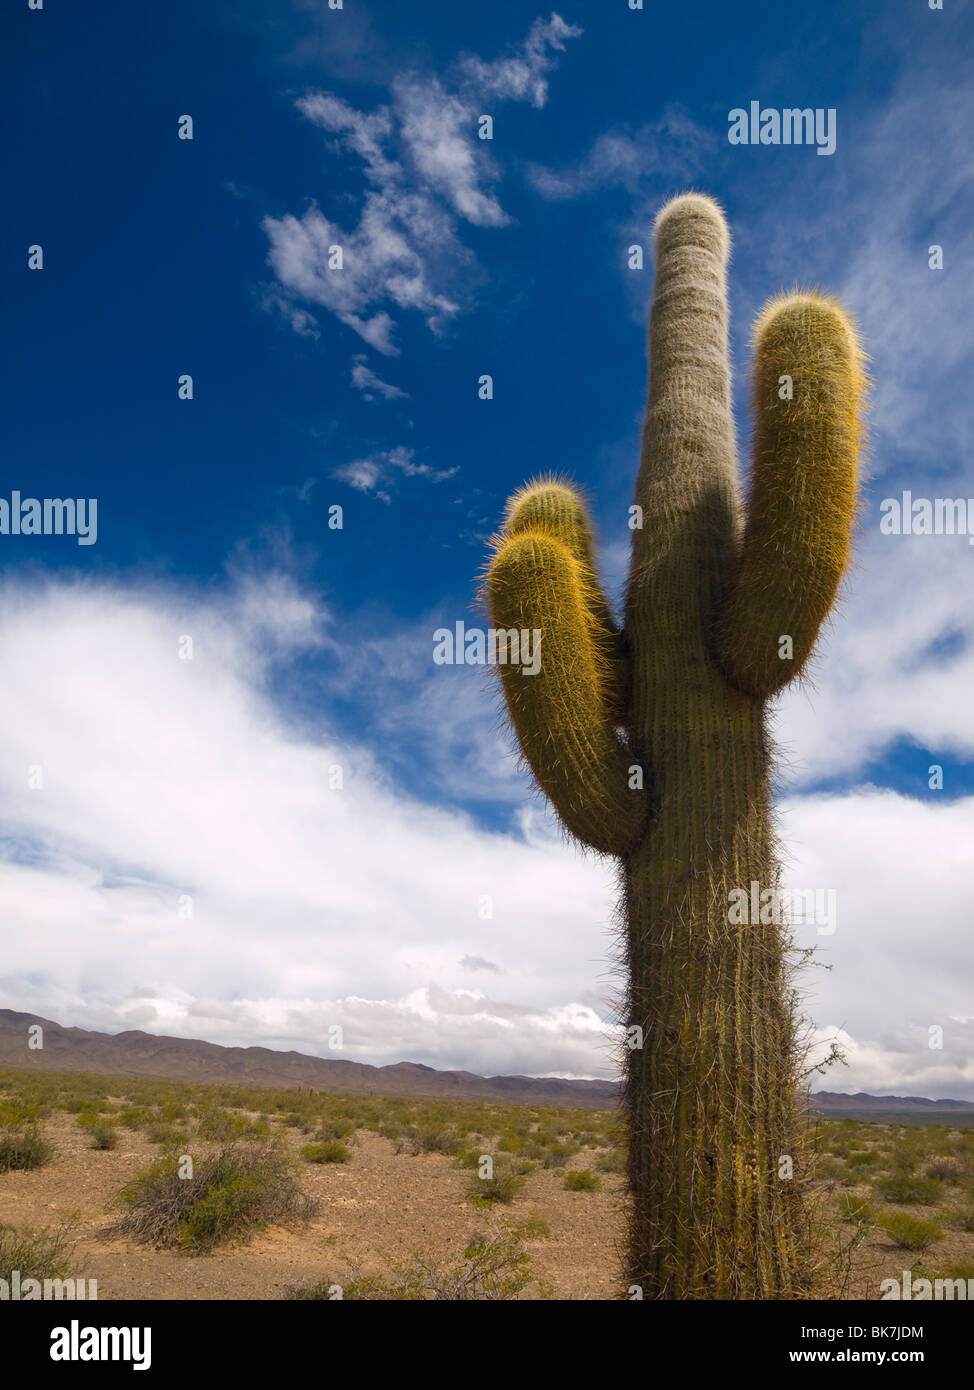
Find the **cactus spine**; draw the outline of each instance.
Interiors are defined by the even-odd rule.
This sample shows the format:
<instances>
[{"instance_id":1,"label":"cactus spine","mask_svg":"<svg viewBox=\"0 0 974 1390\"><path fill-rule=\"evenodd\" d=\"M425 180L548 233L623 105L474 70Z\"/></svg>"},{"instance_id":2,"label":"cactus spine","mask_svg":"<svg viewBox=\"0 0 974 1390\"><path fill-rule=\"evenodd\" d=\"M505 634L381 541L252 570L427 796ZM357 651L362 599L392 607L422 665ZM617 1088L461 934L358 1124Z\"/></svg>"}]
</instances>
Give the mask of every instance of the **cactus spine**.
<instances>
[{"instance_id":1,"label":"cactus spine","mask_svg":"<svg viewBox=\"0 0 974 1390\"><path fill-rule=\"evenodd\" d=\"M786 1176L802 1145L798 1103L799 1041L784 924L733 921L732 892L777 884L766 701L804 669L848 562L856 496L865 372L855 329L837 302L816 292L798 292L770 301L754 327L754 453L746 520L738 482L728 363L726 273L730 237L719 206L708 197L687 193L664 207L655 226L656 277L650 323L650 383L636 495L643 526L634 530L623 630L618 630L598 583L586 506L570 483L541 477L512 496L486 572L484 594L496 627L541 630L541 671L532 678L502 666L503 689L511 722L538 784L574 838L621 861L628 986L623 1022L642 1030L642 1046L625 1047L630 1193L626 1277L646 1298L755 1299L807 1297L814 1279L801 1165Z\"/></svg>"}]
</instances>

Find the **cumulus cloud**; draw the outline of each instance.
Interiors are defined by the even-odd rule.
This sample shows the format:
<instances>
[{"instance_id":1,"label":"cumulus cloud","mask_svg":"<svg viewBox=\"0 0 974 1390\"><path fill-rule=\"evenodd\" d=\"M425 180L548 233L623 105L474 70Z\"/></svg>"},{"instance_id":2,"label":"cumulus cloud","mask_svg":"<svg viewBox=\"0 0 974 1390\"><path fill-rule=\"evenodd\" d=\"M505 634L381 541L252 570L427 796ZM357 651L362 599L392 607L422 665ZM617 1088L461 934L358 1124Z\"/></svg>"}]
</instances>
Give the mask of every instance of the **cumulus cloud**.
<instances>
[{"instance_id":1,"label":"cumulus cloud","mask_svg":"<svg viewBox=\"0 0 974 1390\"><path fill-rule=\"evenodd\" d=\"M834 1038L848 1055L849 1067L832 1067L815 1085L823 1089L974 1098L974 1021L970 1020L971 980L974 976L974 941L964 927L974 908L974 797L924 801L868 786L852 793L792 798L781 806L781 822L788 853L785 886L835 890L834 931L820 931L817 925L795 926L799 946L816 948L816 962L803 976L807 1012L815 1023L819 1053Z\"/></svg>"},{"instance_id":2,"label":"cumulus cloud","mask_svg":"<svg viewBox=\"0 0 974 1390\"><path fill-rule=\"evenodd\" d=\"M878 511L865 518L858 565L852 576L834 626L826 632L809 683L788 686L777 707L777 732L797 784L808 785L840 775L851 779L889 746L905 741L939 752L943 758L974 759L974 723L971 719L969 693L974 687L974 622L968 601L973 553L966 536L891 536L878 533ZM909 603L897 598L909 594Z\"/></svg>"},{"instance_id":3,"label":"cumulus cloud","mask_svg":"<svg viewBox=\"0 0 974 1390\"><path fill-rule=\"evenodd\" d=\"M358 159L366 186L357 223L347 229L325 216L314 202L302 215L266 216L262 224L270 244L268 260L277 278L276 296L286 304L322 306L384 356L398 354L395 311L418 312L436 334L460 311L458 270L470 264L472 254L459 235L462 224L498 229L510 221L494 190L500 175L485 143L476 138L476 124L483 100L526 101L539 108L547 97L547 76L568 39L581 32L555 16L534 24L524 42L506 57L490 62L469 56L462 61L452 90L436 75L405 72L391 82L389 103L371 111L360 111L332 92L307 92L295 103L303 116L330 136L336 151ZM308 328L300 313L291 321L298 332ZM333 248L341 248L341 267Z\"/></svg>"},{"instance_id":4,"label":"cumulus cloud","mask_svg":"<svg viewBox=\"0 0 974 1390\"><path fill-rule=\"evenodd\" d=\"M328 619L283 580L269 582L221 601L165 590L128 591L65 583L38 589L7 589L0 606L0 645L6 673L0 698L0 765L4 851L0 879L8 919L0 993L3 1006L38 1011L66 1023L109 1029L143 1025L155 1032L327 1052L327 1025L338 1022L346 1029L347 1056L377 1062L412 1057L432 1065L589 1074L603 1066L604 1029L591 1000L591 959L604 952L606 872L584 860L539 822L516 834L488 834L462 814L435 809L393 785L387 766L366 747L342 740L325 725L310 732L293 726L267 694L268 677L282 658L316 659L325 691L340 685L340 653L327 640ZM503 969L503 995L470 990L470 960ZM192 658L180 660L181 639L192 637ZM30 786L31 769L40 768L43 786Z\"/></svg>"},{"instance_id":5,"label":"cumulus cloud","mask_svg":"<svg viewBox=\"0 0 974 1390\"><path fill-rule=\"evenodd\" d=\"M238 1045L260 1044L328 1055L328 1027L343 1026L346 1057L379 1063L410 1059L487 1073L610 1075L613 869L565 845L549 817L524 810L505 832L486 830L461 811L440 809L405 789L384 756L385 727L373 747L340 736L327 713L331 695L365 692L325 613L282 575L244 579L220 597L160 587L122 591L85 582L9 588L0 603L0 791L5 809L0 883L7 919L0 1004L107 1031L129 1027ZM939 803L865 789L836 796L793 796L782 809L790 885L836 888L838 909L834 935L801 928L834 971L810 971L808 1010L823 1039L841 1035L853 1066L820 1079L822 1087L972 1097L969 935L957 930L971 915L974 797ZM446 735L423 745L437 786L469 720L491 729L493 705L476 672L440 668L431 679L468 677L469 703L445 700L428 716ZM298 725L275 700L275 671L295 660L312 665L326 712ZM369 711L398 706L394 651L372 667ZM378 634L356 645L356 662L382 647ZM932 1025L944 1027L943 1049L928 1048ZM520 804L526 787L510 779L508 798ZM470 984L479 973L497 982L489 991ZM419 666L408 676L422 699Z\"/></svg>"}]
</instances>

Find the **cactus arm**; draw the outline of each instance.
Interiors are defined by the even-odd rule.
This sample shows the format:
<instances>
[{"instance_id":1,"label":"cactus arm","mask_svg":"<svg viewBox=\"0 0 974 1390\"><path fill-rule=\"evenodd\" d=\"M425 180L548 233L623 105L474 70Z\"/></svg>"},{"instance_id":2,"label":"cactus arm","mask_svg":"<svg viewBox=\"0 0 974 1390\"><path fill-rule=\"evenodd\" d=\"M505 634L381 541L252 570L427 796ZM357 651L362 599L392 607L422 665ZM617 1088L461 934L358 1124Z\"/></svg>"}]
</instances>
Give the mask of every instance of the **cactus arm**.
<instances>
[{"instance_id":1,"label":"cactus arm","mask_svg":"<svg viewBox=\"0 0 974 1390\"><path fill-rule=\"evenodd\" d=\"M755 324L753 400L755 428L751 494L742 545L716 625L717 658L726 676L740 691L767 698L804 670L820 628L832 606L849 558L857 494L857 461L862 437L861 412L865 388L864 360L853 323L835 300L814 292L790 294L770 301Z\"/></svg>"},{"instance_id":2,"label":"cactus arm","mask_svg":"<svg viewBox=\"0 0 974 1390\"><path fill-rule=\"evenodd\" d=\"M625 636L616 623L597 577L592 525L584 499L574 486L562 479L545 475L528 482L509 499L506 514L506 533L510 535L536 531L553 536L563 544L578 563L584 576L583 592L590 621L590 631L597 648L607 720L614 725L622 725L627 715L631 683L630 661Z\"/></svg>"},{"instance_id":3,"label":"cactus arm","mask_svg":"<svg viewBox=\"0 0 974 1390\"><path fill-rule=\"evenodd\" d=\"M605 685L609 670L603 633L594 615L600 602L592 573L553 531L536 528L502 532L486 576L484 592L495 628L541 633L540 670L532 676L513 664L501 664L502 683L509 715L522 750L543 793L550 799L570 834L602 853L624 855L643 833L648 816L648 797L644 785L630 789L632 756L608 718Z\"/></svg>"}]
</instances>

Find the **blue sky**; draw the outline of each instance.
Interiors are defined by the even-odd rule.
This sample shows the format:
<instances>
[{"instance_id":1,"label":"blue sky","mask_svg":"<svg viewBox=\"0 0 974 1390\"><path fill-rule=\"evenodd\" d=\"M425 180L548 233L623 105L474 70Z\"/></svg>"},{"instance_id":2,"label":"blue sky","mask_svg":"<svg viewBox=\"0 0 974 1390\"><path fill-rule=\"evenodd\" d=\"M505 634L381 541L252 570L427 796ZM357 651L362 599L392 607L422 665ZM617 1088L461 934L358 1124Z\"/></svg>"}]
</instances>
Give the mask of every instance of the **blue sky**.
<instances>
[{"instance_id":1,"label":"blue sky","mask_svg":"<svg viewBox=\"0 0 974 1390\"><path fill-rule=\"evenodd\" d=\"M972 29L966 5L824 3L783 16L775 4L628 7L624 0L541 9L527 4L203 3L18 10L5 16L4 75L10 150L2 234L7 328L6 494L98 498L98 543L80 548L68 537L2 536L0 806L11 933L0 969L0 1004L107 1031L127 1027L314 1051L337 1020L356 1060L586 1075L606 1071L612 869L568 848L515 765L481 671L432 665L433 630L475 616L475 578L508 493L540 469L572 473L592 496L609 587L621 590L645 383L645 316L653 278L648 229L662 200L692 185L721 199L732 227L731 309L741 454L746 457L748 328L766 296L798 282L836 290L860 318L874 379L872 444L855 569L809 685L783 696L775 723L787 756L781 814L795 883L836 886L841 913L808 1003L820 1039L841 1035L852 1064L823 1086L974 1097L970 866L974 817L973 645L967 536L881 536L882 498L970 496L972 158L968 139ZM836 110L836 150L729 144L728 112L749 102ZM345 247L340 280L321 259L331 243ZM27 246L43 245L44 270L27 270ZM627 267L629 245L646 247L645 269ZM481 373L494 377L494 400L477 399ZM494 139L476 139L480 115L494 117ZM193 375L193 400L177 399L180 374ZM183 635L194 637L192 663L176 656ZM929 269L930 245L943 246L944 270ZM928 787L930 765L944 767L943 789Z\"/></svg>"}]
</instances>

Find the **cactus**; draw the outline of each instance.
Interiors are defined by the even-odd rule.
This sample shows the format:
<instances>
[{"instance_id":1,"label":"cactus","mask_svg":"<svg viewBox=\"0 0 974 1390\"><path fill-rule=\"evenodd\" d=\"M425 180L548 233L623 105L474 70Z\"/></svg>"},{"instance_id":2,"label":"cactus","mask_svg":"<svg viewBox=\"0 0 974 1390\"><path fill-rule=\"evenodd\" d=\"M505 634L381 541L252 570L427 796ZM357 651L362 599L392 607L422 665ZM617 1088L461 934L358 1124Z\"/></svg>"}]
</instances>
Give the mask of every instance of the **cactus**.
<instances>
[{"instance_id":1,"label":"cactus","mask_svg":"<svg viewBox=\"0 0 974 1390\"><path fill-rule=\"evenodd\" d=\"M484 598L496 628L541 631L541 670L531 678L511 664L500 668L508 715L537 782L573 838L620 861L628 986L624 1005L629 1214L625 1277L645 1298L752 1299L809 1297L816 1283L809 1196L802 1174L801 1042L787 923L734 921L733 890L776 889L778 873L772 810L768 700L805 669L848 563L855 512L865 374L856 328L836 301L817 292L796 292L771 300L754 326L754 451L746 509L738 485L728 363L726 273L730 238L721 210L712 199L692 192L670 201L656 219L649 394L632 520L632 554L621 630L599 586L586 503L571 483L549 475L514 494L485 570Z\"/></svg>"}]
</instances>

